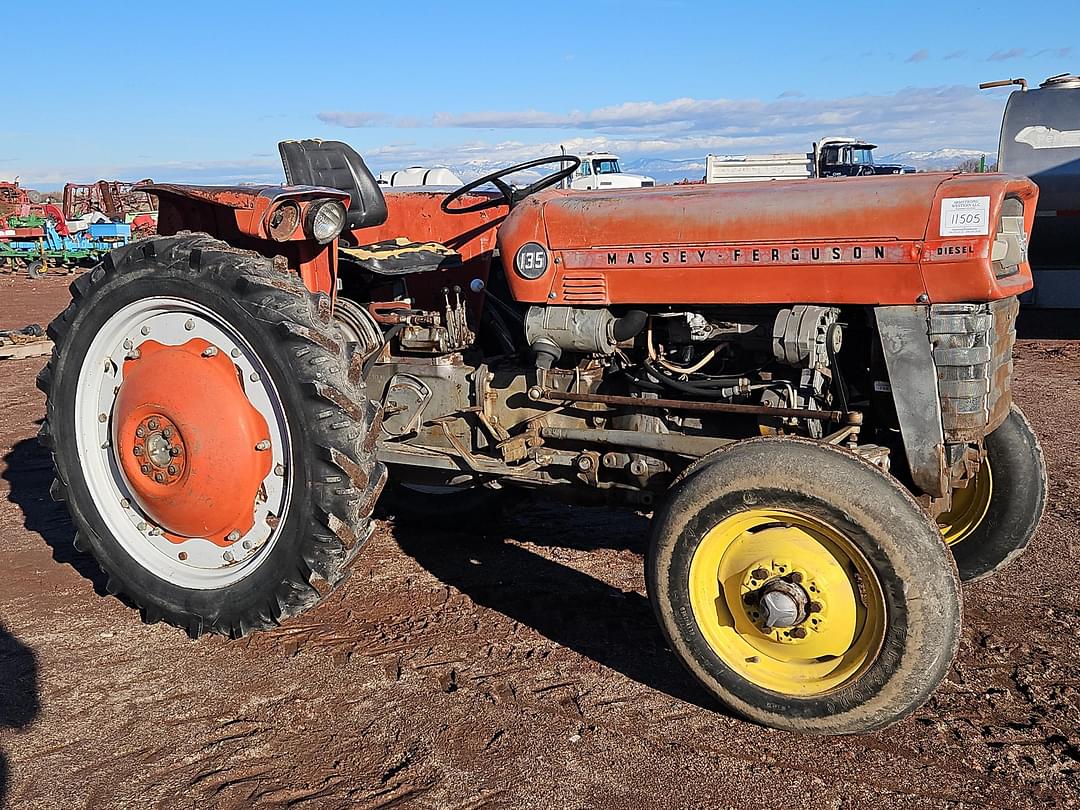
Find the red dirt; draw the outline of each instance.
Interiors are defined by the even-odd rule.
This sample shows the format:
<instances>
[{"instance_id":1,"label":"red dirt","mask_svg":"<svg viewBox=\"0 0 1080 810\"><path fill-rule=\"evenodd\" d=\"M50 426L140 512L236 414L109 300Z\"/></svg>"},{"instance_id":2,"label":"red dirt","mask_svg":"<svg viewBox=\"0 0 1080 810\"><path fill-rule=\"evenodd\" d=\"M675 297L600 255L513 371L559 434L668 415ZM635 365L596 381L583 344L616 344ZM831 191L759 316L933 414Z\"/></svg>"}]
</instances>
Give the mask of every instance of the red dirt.
<instances>
[{"instance_id":1,"label":"red dirt","mask_svg":"<svg viewBox=\"0 0 1080 810\"><path fill-rule=\"evenodd\" d=\"M1027 554L995 579L967 588L962 646L955 667L928 705L890 730L858 738L816 739L763 729L719 712L667 651L643 593L644 518L614 511L531 505L507 522L464 533L403 527L383 519L347 583L321 607L275 631L237 642L214 638L192 642L172 627L141 625L136 613L111 596L93 562L74 549L67 512L49 499L50 461L34 439L44 400L33 384L41 360L0 361L0 573L0 802L15 807L327 807L572 808L797 807L801 808L1080 807L1080 662L1080 564L1078 546L1080 344L1042 339L1018 343L1017 396L1042 437L1052 477L1047 515ZM0 280L0 328L46 319L66 303L65 283Z\"/></svg>"}]
</instances>

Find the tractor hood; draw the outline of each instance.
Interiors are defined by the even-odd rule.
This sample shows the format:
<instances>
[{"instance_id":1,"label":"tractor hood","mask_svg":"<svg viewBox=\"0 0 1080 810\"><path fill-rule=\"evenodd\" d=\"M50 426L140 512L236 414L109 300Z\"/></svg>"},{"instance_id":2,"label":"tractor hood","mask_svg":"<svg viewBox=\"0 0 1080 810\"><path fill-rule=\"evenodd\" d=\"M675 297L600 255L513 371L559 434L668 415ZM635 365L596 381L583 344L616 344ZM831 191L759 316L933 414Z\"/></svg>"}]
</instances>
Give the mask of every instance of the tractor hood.
<instances>
[{"instance_id":1,"label":"tractor hood","mask_svg":"<svg viewBox=\"0 0 1080 810\"><path fill-rule=\"evenodd\" d=\"M792 237L826 239L922 239L936 190L951 175L923 174L910 177L780 181L733 184L665 186L630 192L593 191L590 195L554 194L541 202L550 247L560 249L613 245L694 244L718 240L755 242L784 240Z\"/></svg>"},{"instance_id":2,"label":"tractor hood","mask_svg":"<svg viewBox=\"0 0 1080 810\"><path fill-rule=\"evenodd\" d=\"M499 246L515 296L521 301L601 304L822 303L912 304L918 301L985 301L1017 294L1032 286L1026 259L1026 236L1031 232L1037 188L1025 178L985 174L923 174L736 184L676 186L620 191L555 191L529 198L512 211L500 229ZM991 265L1006 196L1017 199L1023 224L1023 257L1004 273ZM519 250L532 243L549 252L545 273L533 279L535 261L521 272L513 271Z\"/></svg>"}]
</instances>

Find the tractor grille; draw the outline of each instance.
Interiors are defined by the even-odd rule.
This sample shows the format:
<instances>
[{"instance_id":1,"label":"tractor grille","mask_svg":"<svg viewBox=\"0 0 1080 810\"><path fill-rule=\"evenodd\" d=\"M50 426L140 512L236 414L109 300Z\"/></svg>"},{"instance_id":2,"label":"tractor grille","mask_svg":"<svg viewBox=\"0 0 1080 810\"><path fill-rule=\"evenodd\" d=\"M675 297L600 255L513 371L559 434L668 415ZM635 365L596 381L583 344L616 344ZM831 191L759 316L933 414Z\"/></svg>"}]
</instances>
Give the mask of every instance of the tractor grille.
<instances>
[{"instance_id":1,"label":"tractor grille","mask_svg":"<svg viewBox=\"0 0 1080 810\"><path fill-rule=\"evenodd\" d=\"M569 272L564 275L562 282L562 299L569 304L607 304L608 296L606 277L602 274L575 273Z\"/></svg>"},{"instance_id":2,"label":"tractor grille","mask_svg":"<svg viewBox=\"0 0 1080 810\"><path fill-rule=\"evenodd\" d=\"M930 330L946 442L976 442L997 427L1007 417L1011 403L1012 350L1015 339L1015 323L1019 307L1018 300L1014 297L985 304L938 304L931 307Z\"/></svg>"}]
</instances>

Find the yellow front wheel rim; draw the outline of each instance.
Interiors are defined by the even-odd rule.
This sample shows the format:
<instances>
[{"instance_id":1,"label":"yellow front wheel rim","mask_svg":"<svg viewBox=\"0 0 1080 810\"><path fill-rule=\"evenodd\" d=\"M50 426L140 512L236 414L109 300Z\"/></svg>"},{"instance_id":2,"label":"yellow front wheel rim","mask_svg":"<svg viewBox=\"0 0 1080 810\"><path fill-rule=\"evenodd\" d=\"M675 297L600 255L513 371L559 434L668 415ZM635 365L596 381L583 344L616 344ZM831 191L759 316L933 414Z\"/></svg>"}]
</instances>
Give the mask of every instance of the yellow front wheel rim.
<instances>
[{"instance_id":1,"label":"yellow front wheel rim","mask_svg":"<svg viewBox=\"0 0 1080 810\"><path fill-rule=\"evenodd\" d=\"M938 516L937 521L946 544L952 546L969 537L982 523L988 511L993 495L993 477L988 457L982 463L973 480L966 487L953 490L952 498L952 508Z\"/></svg>"},{"instance_id":2,"label":"yellow front wheel rim","mask_svg":"<svg viewBox=\"0 0 1080 810\"><path fill-rule=\"evenodd\" d=\"M783 509L749 509L722 520L702 538L692 557L689 577L690 599L695 621L709 646L731 670L755 685L784 695L803 696L820 694L837 688L859 676L872 664L885 638L886 614L883 591L875 572L851 540L824 520L796 511ZM779 589L788 592L798 589L801 619L793 626L769 626L761 596Z\"/></svg>"}]
</instances>

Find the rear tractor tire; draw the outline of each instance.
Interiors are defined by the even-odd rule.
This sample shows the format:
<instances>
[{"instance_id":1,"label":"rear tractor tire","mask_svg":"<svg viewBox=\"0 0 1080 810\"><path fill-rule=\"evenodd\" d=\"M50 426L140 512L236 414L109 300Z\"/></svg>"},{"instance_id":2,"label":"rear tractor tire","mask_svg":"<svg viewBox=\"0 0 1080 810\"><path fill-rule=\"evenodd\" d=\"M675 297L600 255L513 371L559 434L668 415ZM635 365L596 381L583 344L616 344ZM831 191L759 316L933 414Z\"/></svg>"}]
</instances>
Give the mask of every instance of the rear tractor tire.
<instances>
[{"instance_id":1,"label":"rear tractor tire","mask_svg":"<svg viewBox=\"0 0 1080 810\"><path fill-rule=\"evenodd\" d=\"M958 646L962 599L955 566L934 523L904 487L870 463L844 449L794 438L758 438L735 443L689 471L674 487L653 520L646 572L648 592L661 626L676 655L706 690L736 712L766 726L813 734L869 733L900 720L924 703L948 671Z\"/></svg>"},{"instance_id":2,"label":"rear tractor tire","mask_svg":"<svg viewBox=\"0 0 1080 810\"><path fill-rule=\"evenodd\" d=\"M1013 405L1008 417L985 441L986 456L974 479L965 488L954 491L952 508L937 517L943 536L955 559L962 582L976 581L995 574L1023 553L1038 526L1045 508L1047 489L1047 472L1041 447L1029 421L1018 406Z\"/></svg>"},{"instance_id":3,"label":"rear tractor tire","mask_svg":"<svg viewBox=\"0 0 1080 810\"><path fill-rule=\"evenodd\" d=\"M387 474L373 453L382 413L365 395L363 384L351 378L345 345L330 321L327 297L309 293L297 276L276 270L270 260L199 234L147 239L114 251L71 285L73 301L49 328L55 350L37 382L47 396L47 416L39 436L52 453L55 467L54 498L66 501L76 528L76 545L92 554L108 576L108 591L126 596L148 622L165 621L185 629L193 638L207 632L237 637L270 627L313 606L339 582L370 532L369 517Z\"/></svg>"}]
</instances>

